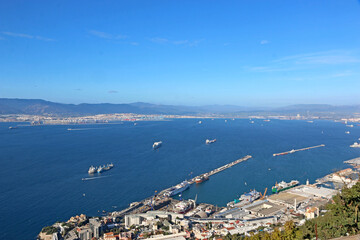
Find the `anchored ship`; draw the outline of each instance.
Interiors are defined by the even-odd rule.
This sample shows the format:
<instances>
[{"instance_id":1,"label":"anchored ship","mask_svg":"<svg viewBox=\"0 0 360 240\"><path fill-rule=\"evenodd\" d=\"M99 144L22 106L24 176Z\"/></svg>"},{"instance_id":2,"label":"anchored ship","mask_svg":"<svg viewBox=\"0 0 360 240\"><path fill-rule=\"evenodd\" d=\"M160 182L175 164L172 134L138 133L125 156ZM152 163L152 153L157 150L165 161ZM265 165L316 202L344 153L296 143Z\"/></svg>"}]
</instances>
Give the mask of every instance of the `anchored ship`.
<instances>
[{"instance_id":1,"label":"anchored ship","mask_svg":"<svg viewBox=\"0 0 360 240\"><path fill-rule=\"evenodd\" d=\"M104 165L97 167L91 166L88 171L89 174L93 174L97 172L97 173L101 173L102 172L107 171L114 167L113 163L109 163L111 164L107 164L106 166Z\"/></svg>"},{"instance_id":2,"label":"anchored ship","mask_svg":"<svg viewBox=\"0 0 360 240\"><path fill-rule=\"evenodd\" d=\"M88 171L89 174L94 174L97 170L97 168L93 166L91 166Z\"/></svg>"},{"instance_id":3,"label":"anchored ship","mask_svg":"<svg viewBox=\"0 0 360 240\"><path fill-rule=\"evenodd\" d=\"M298 185L299 185L299 181L295 180L290 181L292 182L287 183L284 181L279 182L281 183L276 183L275 186L272 187L272 191L273 193L277 193L294 187Z\"/></svg>"},{"instance_id":4,"label":"anchored ship","mask_svg":"<svg viewBox=\"0 0 360 240\"><path fill-rule=\"evenodd\" d=\"M112 169L114 165L112 164L114 163L109 163L111 164L107 164L104 168L103 166L103 171L107 171L111 169L111 167Z\"/></svg>"},{"instance_id":5,"label":"anchored ship","mask_svg":"<svg viewBox=\"0 0 360 240\"><path fill-rule=\"evenodd\" d=\"M189 184L187 181L183 181L183 182L179 184L174 187L170 188L167 192L166 195L170 197L171 196L177 195L178 194L188 189L190 185Z\"/></svg>"},{"instance_id":6,"label":"anchored ship","mask_svg":"<svg viewBox=\"0 0 360 240\"><path fill-rule=\"evenodd\" d=\"M104 167L103 166L99 166L97 169L97 172L100 173L104 171Z\"/></svg>"},{"instance_id":7,"label":"anchored ship","mask_svg":"<svg viewBox=\"0 0 360 240\"><path fill-rule=\"evenodd\" d=\"M211 140L207 139L206 140L206 144L210 144L216 142L216 139Z\"/></svg>"},{"instance_id":8,"label":"anchored ship","mask_svg":"<svg viewBox=\"0 0 360 240\"><path fill-rule=\"evenodd\" d=\"M154 142L153 147L153 149L157 149L161 147L162 143L162 141L158 141L160 142Z\"/></svg>"},{"instance_id":9,"label":"anchored ship","mask_svg":"<svg viewBox=\"0 0 360 240\"><path fill-rule=\"evenodd\" d=\"M354 142L351 146L350 144L350 147L355 148L360 148L360 144L358 142Z\"/></svg>"}]
</instances>

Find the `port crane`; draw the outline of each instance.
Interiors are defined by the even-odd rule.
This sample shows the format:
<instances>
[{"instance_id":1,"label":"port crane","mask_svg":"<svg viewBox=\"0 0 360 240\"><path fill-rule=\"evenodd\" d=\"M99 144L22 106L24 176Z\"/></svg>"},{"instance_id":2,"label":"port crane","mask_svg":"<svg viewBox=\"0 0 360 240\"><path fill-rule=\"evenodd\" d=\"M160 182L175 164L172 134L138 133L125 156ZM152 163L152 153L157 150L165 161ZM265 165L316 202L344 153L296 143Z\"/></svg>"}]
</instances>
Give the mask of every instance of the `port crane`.
<instances>
[{"instance_id":1,"label":"port crane","mask_svg":"<svg viewBox=\"0 0 360 240\"><path fill-rule=\"evenodd\" d=\"M263 195L260 191L260 196L261 196L260 200L264 199L266 195L267 189L266 187Z\"/></svg>"}]
</instances>

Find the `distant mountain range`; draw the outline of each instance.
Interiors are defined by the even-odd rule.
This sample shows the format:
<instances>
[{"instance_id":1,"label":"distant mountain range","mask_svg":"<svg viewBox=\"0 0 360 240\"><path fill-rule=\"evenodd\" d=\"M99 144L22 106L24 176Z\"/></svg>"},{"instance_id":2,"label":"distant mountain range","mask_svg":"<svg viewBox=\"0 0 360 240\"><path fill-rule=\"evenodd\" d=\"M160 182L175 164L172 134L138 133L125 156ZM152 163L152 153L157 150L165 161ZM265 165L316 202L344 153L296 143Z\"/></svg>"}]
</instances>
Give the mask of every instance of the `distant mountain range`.
<instances>
[{"instance_id":1,"label":"distant mountain range","mask_svg":"<svg viewBox=\"0 0 360 240\"><path fill-rule=\"evenodd\" d=\"M140 102L125 104L111 104L107 103L93 104L89 104L85 103L81 104L68 104L56 103L39 99L18 99L0 98L0 114L18 114L41 115L59 115L70 116L89 115L100 114L123 113L150 114L165 114L188 115L213 114L223 114L227 115L262 114L309 114L323 113L334 114L349 114L360 113L360 105L346 106L336 106L320 104L306 104L294 105L278 108L251 108L239 106L229 105L189 106L161 105Z\"/></svg>"}]
</instances>

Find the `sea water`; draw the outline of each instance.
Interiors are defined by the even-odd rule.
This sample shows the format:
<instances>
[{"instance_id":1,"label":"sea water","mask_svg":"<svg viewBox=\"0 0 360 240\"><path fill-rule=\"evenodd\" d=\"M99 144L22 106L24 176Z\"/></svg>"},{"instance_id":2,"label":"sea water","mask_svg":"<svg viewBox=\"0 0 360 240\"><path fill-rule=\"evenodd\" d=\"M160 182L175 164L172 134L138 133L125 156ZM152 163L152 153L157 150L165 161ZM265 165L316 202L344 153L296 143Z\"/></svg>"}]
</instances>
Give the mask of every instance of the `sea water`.
<instances>
[{"instance_id":1,"label":"sea water","mask_svg":"<svg viewBox=\"0 0 360 240\"><path fill-rule=\"evenodd\" d=\"M39 126L20 126L16 129L8 129L18 123L0 123L0 223L2 227L0 239L34 239L43 226L50 225L57 221L66 221L72 216L83 213L90 216L100 215L102 211L115 211L126 207L132 202L141 200L163 189L248 155L252 155L251 159L210 177L209 181L193 185L181 195L184 199L197 197L197 201L221 206L253 188L263 192L266 187L270 193L275 182L297 180L304 184L307 179L311 182L335 170L348 167L343 161L360 156L360 149L348 147L360 137L360 127L356 125L351 129L343 124L330 121L320 120L311 123L304 121L272 120L268 122L255 119L253 124L247 119L213 119L201 119L202 123L197 119L178 119L180 120L139 122L136 126L130 122L114 124ZM113 162L115 168L100 174L88 175L87 170L91 165L98 166ZM271 154L325 143L327 146L275 157ZM162 146L156 150L152 150L152 144L157 141L163 141ZM217 138L214 144L205 144L205 140ZM93 177L97 178L89 180L81 180Z\"/></svg>"}]
</instances>

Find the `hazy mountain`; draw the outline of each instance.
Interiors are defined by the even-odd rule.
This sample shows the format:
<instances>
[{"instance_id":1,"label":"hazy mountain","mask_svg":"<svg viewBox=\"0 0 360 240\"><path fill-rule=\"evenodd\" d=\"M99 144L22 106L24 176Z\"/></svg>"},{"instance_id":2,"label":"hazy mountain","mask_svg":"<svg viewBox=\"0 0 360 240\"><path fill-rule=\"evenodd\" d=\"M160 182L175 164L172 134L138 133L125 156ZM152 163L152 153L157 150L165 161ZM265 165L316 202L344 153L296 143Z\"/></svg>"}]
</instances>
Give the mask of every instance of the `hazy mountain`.
<instances>
[{"instance_id":1,"label":"hazy mountain","mask_svg":"<svg viewBox=\"0 0 360 240\"><path fill-rule=\"evenodd\" d=\"M228 114L249 113L268 114L274 113L283 114L301 114L328 113L332 114L339 113L343 114L356 113L360 113L360 105L348 106L336 106L321 104L308 104L294 105L278 108L253 108L231 105L220 105L194 106L161 105L139 102L127 104L111 104L107 103L93 104L82 103L84 104L68 104L56 103L39 99L16 99L0 98L0 114L23 114L38 115L42 114L75 116L78 115L83 115L121 113L158 114L212 114Z\"/></svg>"}]
</instances>

